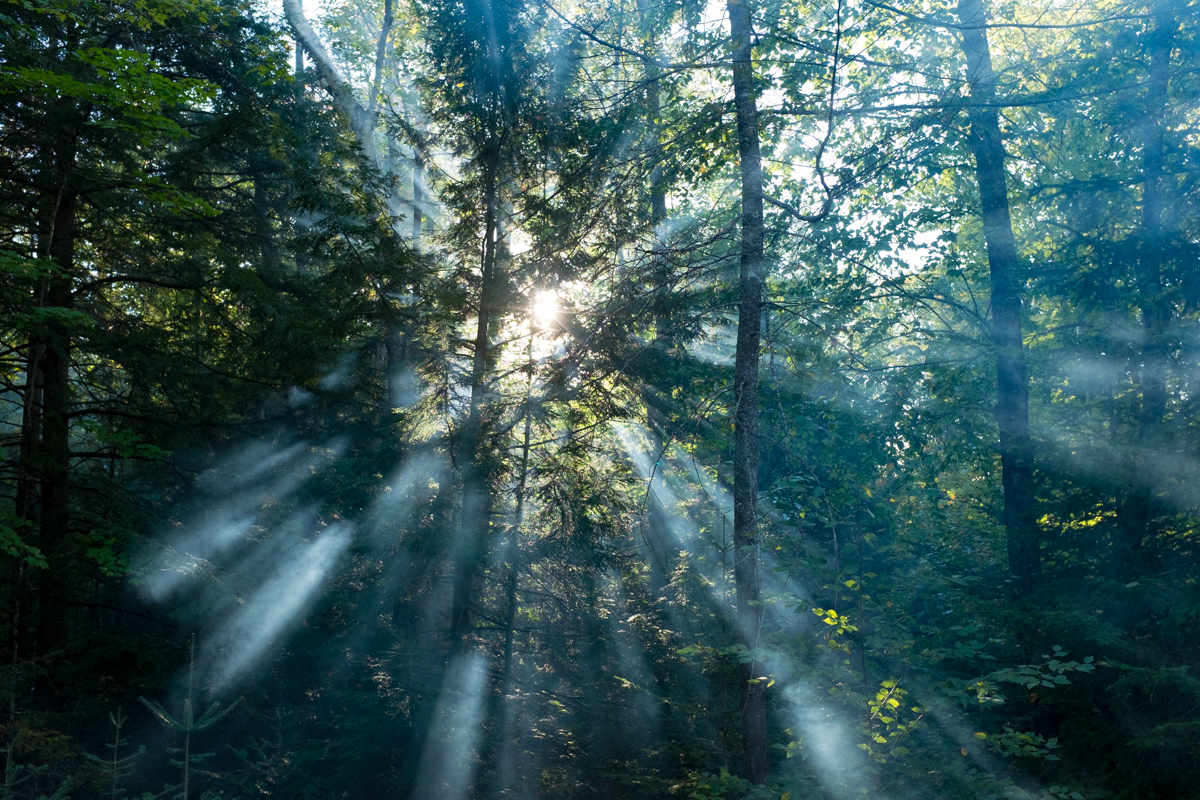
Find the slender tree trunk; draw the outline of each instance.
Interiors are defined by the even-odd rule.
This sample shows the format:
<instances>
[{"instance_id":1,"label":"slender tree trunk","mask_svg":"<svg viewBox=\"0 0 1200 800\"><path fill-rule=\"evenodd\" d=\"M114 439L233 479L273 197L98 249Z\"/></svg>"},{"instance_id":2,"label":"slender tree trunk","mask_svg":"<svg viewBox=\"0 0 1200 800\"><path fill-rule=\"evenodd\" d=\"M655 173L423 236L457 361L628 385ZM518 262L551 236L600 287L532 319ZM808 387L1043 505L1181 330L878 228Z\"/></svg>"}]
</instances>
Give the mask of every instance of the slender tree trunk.
<instances>
[{"instance_id":1,"label":"slender tree trunk","mask_svg":"<svg viewBox=\"0 0 1200 800\"><path fill-rule=\"evenodd\" d=\"M29 534L36 525L39 511L38 492L38 475L34 463L41 444L42 386L42 354L45 348L44 338L36 335L29 345L26 363L26 378L23 401L21 431L19 444L15 498L15 514L21 524L18 535L27 543ZM28 646L28 636L23 635L23 618L29 615L34 597L28 591L27 566L23 559L16 559L12 566L9 613L11 638L10 651L13 665ZM38 292L44 297L44 290Z\"/></svg>"},{"instance_id":2,"label":"slender tree trunk","mask_svg":"<svg viewBox=\"0 0 1200 800\"><path fill-rule=\"evenodd\" d=\"M1164 295L1161 271L1164 245L1162 219L1165 205L1163 113L1167 107L1171 56L1179 20L1161 2L1156 4L1150 51L1147 107L1140 128L1143 188L1141 226L1137 257L1137 291L1142 320L1141 377L1141 405L1135 454L1128 461L1125 483L1131 489L1118 504L1118 571L1123 579L1131 579L1141 570L1142 544L1149 533L1153 509L1153 496L1151 460L1159 456L1163 444L1163 423L1167 402L1168 353L1165 338L1172 316L1171 305Z\"/></svg>"},{"instance_id":3,"label":"slender tree trunk","mask_svg":"<svg viewBox=\"0 0 1200 800\"><path fill-rule=\"evenodd\" d=\"M672 346L669 294L671 286L670 261L662 255L662 241L654 229L651 262L651 274L656 285L654 303L655 325L655 346L668 349ZM661 142L661 109L660 66L649 60L645 64L646 116L647 144L650 158L657 163L660 156ZM650 173L650 224L655 229L667 217L666 188L661 164L656 163ZM648 0L637 0L643 51L651 58L657 58L658 49L653 30L653 22Z\"/></svg>"},{"instance_id":4,"label":"slender tree trunk","mask_svg":"<svg viewBox=\"0 0 1200 800\"><path fill-rule=\"evenodd\" d=\"M1020 263L1011 220L1004 163L1005 155L995 100L996 85L986 31L986 12L981 0L959 0L958 13L962 25L962 48L966 58L971 95L969 145L974 156L982 209L983 227L991 278L992 342L996 360L997 394L995 414L998 426L1009 569L1015 581L1018 596L1027 596L1041 585L1040 537L1036 520L1033 473L1034 449L1028 418L1028 377L1021 331Z\"/></svg>"},{"instance_id":5,"label":"slender tree trunk","mask_svg":"<svg viewBox=\"0 0 1200 800\"><path fill-rule=\"evenodd\" d=\"M648 61L645 65L646 97L646 125L649 132L649 145L654 158L658 158L658 151L661 145L660 138L661 91L659 81L662 69L655 63ZM657 165L652 169L650 179L651 223L656 225L666 217L666 194L661 165ZM653 31L653 24L648 0L637 0L644 51L650 58L657 58L657 45Z\"/></svg>"},{"instance_id":6,"label":"slender tree trunk","mask_svg":"<svg viewBox=\"0 0 1200 800\"><path fill-rule=\"evenodd\" d=\"M518 485L516 489L514 519L509 531L507 554L508 571L505 590L506 601L505 634L502 665L497 700L499 705L494 715L498 720L496 737L497 751L494 766L494 793L498 796L507 791L511 783L514 749L512 741L512 725L515 708L509 702L515 646L515 623L518 604L517 597L520 569L520 554L519 539L524 520L532 429L533 343L533 324L531 318L527 362L527 380Z\"/></svg>"},{"instance_id":7,"label":"slender tree trunk","mask_svg":"<svg viewBox=\"0 0 1200 800\"><path fill-rule=\"evenodd\" d=\"M509 574L506 590L506 631L501 689L502 697L507 695L511 674L516 607L516 593L518 578L519 536L524 520L532 426L533 344L533 333L531 329L527 358L527 381L519 478L515 500L514 524L510 531L508 547Z\"/></svg>"},{"instance_id":8,"label":"slender tree trunk","mask_svg":"<svg viewBox=\"0 0 1200 800\"><path fill-rule=\"evenodd\" d=\"M295 39L294 66L295 76L298 80L300 78L304 67L304 52L303 45L298 36ZM303 14L303 5L302 0L297 0L297 8L299 13Z\"/></svg>"},{"instance_id":9,"label":"slender tree trunk","mask_svg":"<svg viewBox=\"0 0 1200 800\"><path fill-rule=\"evenodd\" d=\"M392 0L385 0L384 13L377 42L372 92L369 102L369 111L373 119L377 119L383 83L383 75L388 61L387 57L390 50L390 35L394 20ZM389 147L392 143L390 135L388 139Z\"/></svg>"},{"instance_id":10,"label":"slender tree trunk","mask_svg":"<svg viewBox=\"0 0 1200 800\"><path fill-rule=\"evenodd\" d=\"M470 407L461 451L463 482L463 495L460 539L456 561L451 618L451 647L461 647L470 626L470 607L472 587L484 550L491 499L482 458L483 404L489 364L492 357L490 336L499 282L497 272L497 197L498 183L496 173L498 154L489 154L484 194L485 218L480 290L472 369Z\"/></svg>"},{"instance_id":11,"label":"slender tree trunk","mask_svg":"<svg viewBox=\"0 0 1200 800\"><path fill-rule=\"evenodd\" d=\"M389 188L388 211L393 216L397 216L400 212L402 205L399 176L401 156L397 142L389 135L387 140L388 154L388 182ZM396 226L396 232L400 233L400 227Z\"/></svg>"},{"instance_id":12,"label":"slender tree trunk","mask_svg":"<svg viewBox=\"0 0 1200 800\"><path fill-rule=\"evenodd\" d=\"M35 461L40 477L40 546L49 565L40 574L37 645L39 656L66 645L70 587L69 574L69 435L71 334L62 322L47 322L41 360L42 386L41 440ZM69 189L62 192L54 209L47 250L59 271L48 280L45 301L47 307L71 309L73 301L70 279L73 263L76 203L74 192ZM69 165L62 168L62 181L68 181ZM64 161L73 165L73 141L69 146L71 153Z\"/></svg>"},{"instance_id":13,"label":"slender tree trunk","mask_svg":"<svg viewBox=\"0 0 1200 800\"><path fill-rule=\"evenodd\" d=\"M425 167L422 154L419 150L415 150L414 155L412 174L413 194L412 229L412 239L414 249L419 249L424 220L424 212L426 203L425 190Z\"/></svg>"},{"instance_id":14,"label":"slender tree trunk","mask_svg":"<svg viewBox=\"0 0 1200 800\"><path fill-rule=\"evenodd\" d=\"M525 416L520 473L520 481L517 489L515 519L510 534L508 546L508 557L509 567L506 588L506 623L501 686L501 698L507 697L510 687L514 648L515 619L517 608L517 592L519 572L519 534L523 523L531 429L531 417L528 409Z\"/></svg>"},{"instance_id":15,"label":"slender tree trunk","mask_svg":"<svg viewBox=\"0 0 1200 800\"><path fill-rule=\"evenodd\" d=\"M749 8L736 0L727 3L733 49L733 79L740 164L742 220L741 231L738 328L735 359L734 412L734 515L735 575L739 639L748 649L758 647L763 614L760 602L761 591L758 564L757 496L758 492L758 387L760 344L760 322L763 305L763 252L764 230L762 173L757 114L757 100L752 61L753 33ZM764 784L769 776L766 718L766 684L756 680L757 663L741 664L742 731L745 775L753 784Z\"/></svg>"},{"instance_id":16,"label":"slender tree trunk","mask_svg":"<svg viewBox=\"0 0 1200 800\"><path fill-rule=\"evenodd\" d=\"M42 355L45 345L39 341L29 345L26 363L26 380L23 401L21 436L20 441L15 508L17 517L31 523L36 517L37 500L36 477L32 464L35 449L41 439L42 384Z\"/></svg>"}]
</instances>

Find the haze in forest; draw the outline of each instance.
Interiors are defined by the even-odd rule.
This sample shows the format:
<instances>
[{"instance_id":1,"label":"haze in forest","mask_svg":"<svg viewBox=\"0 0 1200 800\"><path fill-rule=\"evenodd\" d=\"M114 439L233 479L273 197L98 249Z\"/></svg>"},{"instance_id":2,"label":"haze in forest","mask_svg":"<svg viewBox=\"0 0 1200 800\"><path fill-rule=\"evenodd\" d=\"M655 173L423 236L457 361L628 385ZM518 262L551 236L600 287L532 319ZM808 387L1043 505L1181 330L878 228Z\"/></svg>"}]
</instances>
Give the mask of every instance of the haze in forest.
<instances>
[{"instance_id":1,"label":"haze in forest","mask_svg":"<svg viewBox=\"0 0 1200 800\"><path fill-rule=\"evenodd\" d=\"M0 800L288 798L439 800L1161 799L1198 797L1200 561L1200 48L1195 0L711 0L278 0L14 0L0 5L0 720L4 763Z\"/></svg>"}]
</instances>

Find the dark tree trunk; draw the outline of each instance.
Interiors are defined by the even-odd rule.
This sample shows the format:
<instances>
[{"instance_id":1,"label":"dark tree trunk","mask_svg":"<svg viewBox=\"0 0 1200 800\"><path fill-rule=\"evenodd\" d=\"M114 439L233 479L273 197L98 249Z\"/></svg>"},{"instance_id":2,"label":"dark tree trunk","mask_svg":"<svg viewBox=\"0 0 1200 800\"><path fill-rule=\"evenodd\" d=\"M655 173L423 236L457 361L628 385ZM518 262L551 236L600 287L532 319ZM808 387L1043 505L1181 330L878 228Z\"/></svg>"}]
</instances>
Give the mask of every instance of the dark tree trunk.
<instances>
[{"instance_id":1,"label":"dark tree trunk","mask_svg":"<svg viewBox=\"0 0 1200 800\"><path fill-rule=\"evenodd\" d=\"M644 61L645 99L645 120L647 157L653 164L649 176L650 211L649 222L652 229L652 247L650 271L654 284L655 346L670 350L673 343L669 296L672 284L669 261L662 253L663 243L658 234L657 227L667 216L665 183L661 163L657 163L661 155L661 89L660 85L661 69L655 61L658 53L651 8L648 0L637 0L642 51L650 60Z\"/></svg>"},{"instance_id":2,"label":"dark tree trunk","mask_svg":"<svg viewBox=\"0 0 1200 800\"><path fill-rule=\"evenodd\" d=\"M41 357L45 344L30 342L25 368L26 378L23 397L21 430L19 443L15 497L15 515L22 525L17 534L28 544L28 531L36 525L38 510L37 474L34 468L34 457L40 442L42 399ZM9 606L10 638L8 655L14 665L28 647L23 620L28 617L33 598L27 592L27 565L22 559L13 562L9 590Z\"/></svg>"},{"instance_id":3,"label":"dark tree trunk","mask_svg":"<svg viewBox=\"0 0 1200 800\"><path fill-rule=\"evenodd\" d=\"M962 25L962 48L966 57L971 95L969 144L975 160L982 210L983 228L991 277L992 343L996 361L997 389L995 414L998 425L1009 568L1019 596L1027 596L1041 585L1040 537L1036 519L1033 473L1034 449L1028 418L1028 377L1021 331L1020 264L1011 220L1004 167L1005 153L995 101L996 84L986 31L986 12L981 0L959 0L958 13Z\"/></svg>"},{"instance_id":4,"label":"dark tree trunk","mask_svg":"<svg viewBox=\"0 0 1200 800\"><path fill-rule=\"evenodd\" d=\"M1141 405L1135 453L1128 460L1125 482L1130 491L1118 502L1118 571L1123 579L1131 579L1141 571L1142 546L1149 532L1154 509L1151 461L1160 455L1164 445L1162 428L1167 402L1168 353L1165 339L1172 315L1172 306L1165 296L1161 273L1164 246L1162 220L1165 204L1164 177L1164 135L1162 115L1167 107L1171 56L1179 20L1158 3L1150 44L1150 61L1145 114L1140 127L1143 187L1141 225L1137 256L1137 294L1142 320L1141 377Z\"/></svg>"},{"instance_id":5,"label":"dark tree trunk","mask_svg":"<svg viewBox=\"0 0 1200 800\"><path fill-rule=\"evenodd\" d=\"M412 174L413 194L412 231L412 240L414 249L419 249L424 220L424 211L426 202L424 184L424 161L421 153L417 151L414 155Z\"/></svg>"},{"instance_id":6,"label":"dark tree trunk","mask_svg":"<svg viewBox=\"0 0 1200 800\"><path fill-rule=\"evenodd\" d=\"M471 623L470 613L473 585L486 549L486 536L490 513L491 499L483 456L482 440L485 386L492 357L490 335L500 282L497 267L498 222L497 217L497 154L490 154L484 188L485 218L480 290L472 367L470 407L460 455L463 486L460 537L457 548L451 618L451 646L457 648L463 645Z\"/></svg>"},{"instance_id":7,"label":"dark tree trunk","mask_svg":"<svg viewBox=\"0 0 1200 800\"><path fill-rule=\"evenodd\" d=\"M24 391L15 506L16 516L30 524L37 518L37 480L33 465L34 453L41 439L42 385L42 354L46 345L40 341L30 343L26 363L26 381Z\"/></svg>"},{"instance_id":8,"label":"dark tree trunk","mask_svg":"<svg viewBox=\"0 0 1200 800\"><path fill-rule=\"evenodd\" d=\"M661 73L660 67L652 61L646 61L645 66L646 96L646 126L649 133L649 146L653 159L657 160L659 149L661 145L660 138L661 91L659 81ZM665 184L661 166L655 166L651 171L650 179L651 223L656 225L666 217L666 201ZM637 0L644 52L651 60L657 58L657 46L654 35L649 0Z\"/></svg>"},{"instance_id":9,"label":"dark tree trunk","mask_svg":"<svg viewBox=\"0 0 1200 800\"><path fill-rule=\"evenodd\" d=\"M401 156L399 148L395 140L390 135L387 140L388 156L388 176L389 194L388 205L389 213L394 217L400 214L402 206L402 201L400 189L400 168ZM401 228L397 225L394 229L399 233ZM414 241L413 246L417 249L418 243Z\"/></svg>"},{"instance_id":10,"label":"dark tree trunk","mask_svg":"<svg viewBox=\"0 0 1200 800\"><path fill-rule=\"evenodd\" d=\"M734 411L734 562L739 641L751 650L758 646L763 617L758 562L757 492L758 488L758 386L763 284L762 273L764 230L762 174L757 113L757 101L752 62L753 33L750 13L746 6L733 0L727 3L733 49L733 79L740 164L742 217L741 228L738 329L735 360ZM767 743L765 683L757 681L757 663L741 664L740 675L745 776L754 784L765 784L770 768Z\"/></svg>"},{"instance_id":11,"label":"dark tree trunk","mask_svg":"<svg viewBox=\"0 0 1200 800\"><path fill-rule=\"evenodd\" d=\"M492 718L496 720L495 753L493 760L493 789L488 794L501 797L512 786L515 770L515 738L513 734L516 704L509 701L515 653L515 627L518 604L517 594L520 571L520 536L523 525L532 433L533 332L532 321L527 354L527 380L518 484L516 488L514 516L509 531L506 560L508 565L505 589L505 634L501 670L496 697L497 707L493 710Z\"/></svg>"},{"instance_id":12,"label":"dark tree trunk","mask_svg":"<svg viewBox=\"0 0 1200 800\"><path fill-rule=\"evenodd\" d=\"M49 567L41 572L38 590L37 653L42 655L63 647L67 640L67 618L70 599L69 560L69 435L71 334L63 322L49 320L43 327L39 344L41 351L41 442L35 447L34 464L40 479L39 505L40 529L39 544ZM50 217L47 252L59 271L47 281L44 306L70 310L73 304L70 277L73 265L76 201L73 191L65 187L60 192ZM66 187L73 158L73 143L66 146L71 152L60 169L60 186Z\"/></svg>"}]
</instances>

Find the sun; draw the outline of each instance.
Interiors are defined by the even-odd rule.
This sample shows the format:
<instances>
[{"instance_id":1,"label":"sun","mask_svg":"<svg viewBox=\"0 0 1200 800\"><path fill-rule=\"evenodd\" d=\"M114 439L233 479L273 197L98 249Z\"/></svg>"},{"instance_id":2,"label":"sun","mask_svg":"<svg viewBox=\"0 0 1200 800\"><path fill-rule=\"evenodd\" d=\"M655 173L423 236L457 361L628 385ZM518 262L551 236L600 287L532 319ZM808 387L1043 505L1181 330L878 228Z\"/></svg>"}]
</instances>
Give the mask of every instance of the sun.
<instances>
[{"instance_id":1,"label":"sun","mask_svg":"<svg viewBox=\"0 0 1200 800\"><path fill-rule=\"evenodd\" d=\"M542 290L536 294L532 308L532 313L534 317L541 325L545 326L555 321L559 310L558 305L558 293L554 290Z\"/></svg>"}]
</instances>

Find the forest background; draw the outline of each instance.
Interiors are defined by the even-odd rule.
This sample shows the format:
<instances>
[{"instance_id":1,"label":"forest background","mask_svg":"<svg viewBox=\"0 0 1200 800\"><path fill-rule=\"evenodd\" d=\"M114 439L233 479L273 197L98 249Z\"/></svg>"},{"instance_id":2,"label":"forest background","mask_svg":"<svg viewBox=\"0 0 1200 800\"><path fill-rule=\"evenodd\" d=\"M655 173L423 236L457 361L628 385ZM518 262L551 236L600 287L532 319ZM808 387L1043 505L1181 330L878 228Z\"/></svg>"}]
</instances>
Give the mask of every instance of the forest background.
<instances>
[{"instance_id":1,"label":"forest background","mask_svg":"<svg viewBox=\"0 0 1200 800\"><path fill-rule=\"evenodd\" d=\"M2 0L0 21L0 729L5 763L0 798L117 798L1183 798L1200 796L1200 589L1200 326L1200 74L1196 4L1190 0L727 0L367 0L274 10L243 0Z\"/></svg>"}]
</instances>

